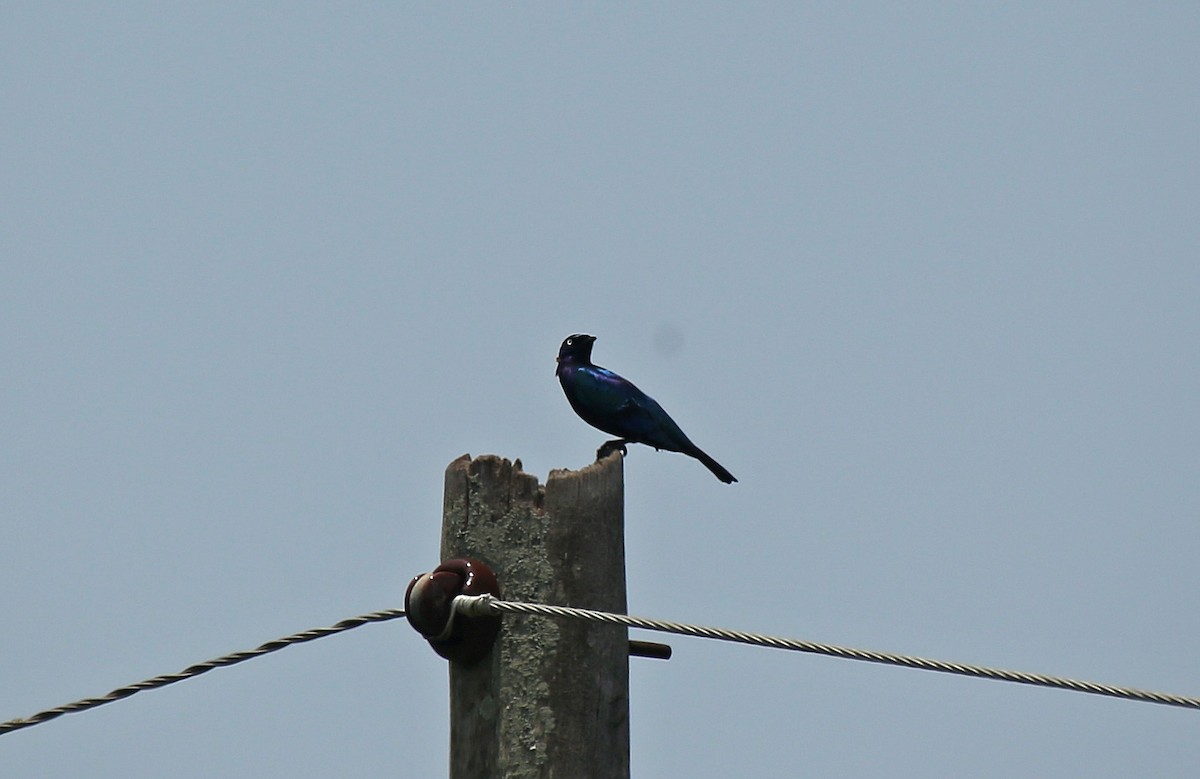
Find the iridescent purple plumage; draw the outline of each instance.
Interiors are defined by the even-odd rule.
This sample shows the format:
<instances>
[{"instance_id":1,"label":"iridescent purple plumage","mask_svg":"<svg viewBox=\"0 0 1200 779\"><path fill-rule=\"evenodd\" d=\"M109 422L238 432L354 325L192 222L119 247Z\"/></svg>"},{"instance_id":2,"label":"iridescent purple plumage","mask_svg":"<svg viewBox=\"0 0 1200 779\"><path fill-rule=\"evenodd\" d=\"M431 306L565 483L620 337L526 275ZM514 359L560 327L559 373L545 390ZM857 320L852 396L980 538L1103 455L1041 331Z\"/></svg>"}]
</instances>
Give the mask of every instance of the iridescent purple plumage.
<instances>
[{"instance_id":1,"label":"iridescent purple plumage","mask_svg":"<svg viewBox=\"0 0 1200 779\"><path fill-rule=\"evenodd\" d=\"M591 352L595 337L585 334L575 334L566 338L560 347L556 374L573 409L586 423L619 438L600 447L602 454L630 443L642 443L660 450L679 452L698 459L723 482L730 483L737 481L733 475L694 444L657 402L623 377L591 362Z\"/></svg>"}]
</instances>

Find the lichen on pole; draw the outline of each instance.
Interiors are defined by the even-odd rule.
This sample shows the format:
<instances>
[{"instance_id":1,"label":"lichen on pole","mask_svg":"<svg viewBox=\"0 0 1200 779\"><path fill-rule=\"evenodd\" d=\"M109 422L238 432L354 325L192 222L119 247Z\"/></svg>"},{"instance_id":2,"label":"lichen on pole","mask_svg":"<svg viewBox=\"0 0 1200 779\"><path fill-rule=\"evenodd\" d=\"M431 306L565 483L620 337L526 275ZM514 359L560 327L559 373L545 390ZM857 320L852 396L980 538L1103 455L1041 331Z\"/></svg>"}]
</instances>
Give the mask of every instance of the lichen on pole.
<instances>
[{"instance_id":1,"label":"lichen on pole","mask_svg":"<svg viewBox=\"0 0 1200 779\"><path fill-rule=\"evenodd\" d=\"M497 777L629 777L628 636L626 628L610 625L507 615L492 654L471 667L450 663L451 779L493 779ZM446 468L441 558L478 558L494 570L506 599L596 609L620 613L626 612L623 512L623 462L616 453L578 471L552 470L544 487L516 463L496 456L459 457Z\"/></svg>"}]
</instances>

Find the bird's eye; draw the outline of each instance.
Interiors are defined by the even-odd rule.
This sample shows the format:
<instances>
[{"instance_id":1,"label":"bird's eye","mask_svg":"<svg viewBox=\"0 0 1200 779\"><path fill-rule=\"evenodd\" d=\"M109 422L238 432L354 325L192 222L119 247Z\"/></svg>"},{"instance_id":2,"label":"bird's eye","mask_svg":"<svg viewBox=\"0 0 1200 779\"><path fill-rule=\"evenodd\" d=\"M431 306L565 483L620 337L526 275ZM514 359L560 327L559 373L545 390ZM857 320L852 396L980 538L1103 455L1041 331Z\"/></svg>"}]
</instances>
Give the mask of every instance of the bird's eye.
<instances>
[{"instance_id":1,"label":"bird's eye","mask_svg":"<svg viewBox=\"0 0 1200 779\"><path fill-rule=\"evenodd\" d=\"M568 346L573 345L573 340L572 338L568 338L567 340L566 338L566 343Z\"/></svg>"}]
</instances>

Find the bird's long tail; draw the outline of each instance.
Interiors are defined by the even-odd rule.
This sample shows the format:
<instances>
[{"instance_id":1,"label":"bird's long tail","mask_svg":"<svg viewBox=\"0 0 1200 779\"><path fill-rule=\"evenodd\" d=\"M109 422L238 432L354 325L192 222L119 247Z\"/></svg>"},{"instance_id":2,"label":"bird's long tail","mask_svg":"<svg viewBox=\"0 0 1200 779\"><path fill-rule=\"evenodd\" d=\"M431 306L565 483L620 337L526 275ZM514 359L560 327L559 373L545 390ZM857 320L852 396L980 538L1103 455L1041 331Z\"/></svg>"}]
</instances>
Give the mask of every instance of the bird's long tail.
<instances>
[{"instance_id":1,"label":"bird's long tail","mask_svg":"<svg viewBox=\"0 0 1200 779\"><path fill-rule=\"evenodd\" d=\"M712 458L700 449L696 448L688 453L706 466L718 479L727 484L737 482L737 479L727 470Z\"/></svg>"}]
</instances>

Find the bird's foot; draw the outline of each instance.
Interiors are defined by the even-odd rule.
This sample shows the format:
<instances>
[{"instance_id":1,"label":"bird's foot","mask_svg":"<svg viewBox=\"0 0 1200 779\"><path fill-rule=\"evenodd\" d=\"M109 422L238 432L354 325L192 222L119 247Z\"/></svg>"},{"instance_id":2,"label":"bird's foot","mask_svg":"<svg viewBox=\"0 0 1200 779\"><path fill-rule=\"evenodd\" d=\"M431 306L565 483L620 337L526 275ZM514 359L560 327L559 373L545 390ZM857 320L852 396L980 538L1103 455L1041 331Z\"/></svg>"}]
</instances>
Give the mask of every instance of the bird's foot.
<instances>
[{"instance_id":1,"label":"bird's foot","mask_svg":"<svg viewBox=\"0 0 1200 779\"><path fill-rule=\"evenodd\" d=\"M619 451L623 457L627 454L627 441L622 439L616 439L605 442L597 451L596 461L602 460L613 453Z\"/></svg>"}]
</instances>

